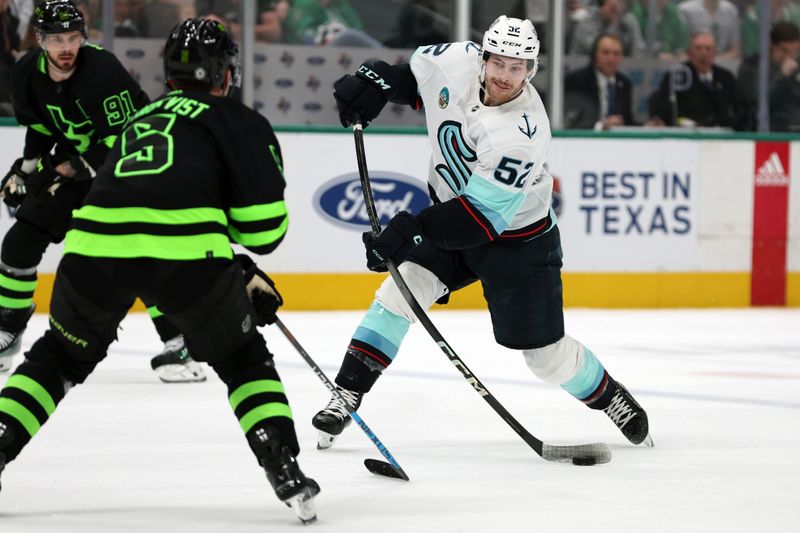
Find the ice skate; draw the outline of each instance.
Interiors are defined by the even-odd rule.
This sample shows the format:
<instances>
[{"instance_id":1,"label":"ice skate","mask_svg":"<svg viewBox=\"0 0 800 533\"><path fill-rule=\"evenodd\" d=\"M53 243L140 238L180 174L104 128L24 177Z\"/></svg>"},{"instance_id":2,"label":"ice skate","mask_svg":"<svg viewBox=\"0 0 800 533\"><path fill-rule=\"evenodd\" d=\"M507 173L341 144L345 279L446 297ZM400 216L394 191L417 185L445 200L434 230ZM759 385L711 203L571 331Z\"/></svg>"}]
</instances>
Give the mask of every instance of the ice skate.
<instances>
[{"instance_id":1,"label":"ice skate","mask_svg":"<svg viewBox=\"0 0 800 533\"><path fill-rule=\"evenodd\" d=\"M151 367L162 381L168 383L195 382L202 382L206 380L206 375L204 370L201 365L193 360L190 355L188 349L185 345L183 335L179 335L166 342L163 351L156 356L151 361Z\"/></svg>"},{"instance_id":2,"label":"ice skate","mask_svg":"<svg viewBox=\"0 0 800 533\"><path fill-rule=\"evenodd\" d=\"M652 447L653 441L649 434L649 425L647 415L645 411L636 401L625 387L621 383L617 382L617 387L610 404L604 411L630 442L636 445L641 444Z\"/></svg>"},{"instance_id":3,"label":"ice skate","mask_svg":"<svg viewBox=\"0 0 800 533\"><path fill-rule=\"evenodd\" d=\"M319 485L312 479L306 477L300 469L296 458L288 446L281 444L278 431L270 427L258 429L250 438L251 445L259 457L259 462L264 469L268 480L273 488L277 497L294 511L303 524L308 524L316 520L316 515L313 499L320 491Z\"/></svg>"},{"instance_id":4,"label":"ice skate","mask_svg":"<svg viewBox=\"0 0 800 533\"><path fill-rule=\"evenodd\" d=\"M20 352L22 336L25 330L28 321L35 310L35 304L33 304L25 309L4 309L0 310L0 340L0 373L9 371L12 365L14 355Z\"/></svg>"},{"instance_id":5,"label":"ice skate","mask_svg":"<svg viewBox=\"0 0 800 533\"><path fill-rule=\"evenodd\" d=\"M312 421L312 425L319 430L318 436L317 449L323 450L331 447L335 439L350 423L352 419L349 414L347 408L337 395L333 394L327 406L313 417ZM345 400L352 410L357 410L360 405L364 394L337 386L336 389Z\"/></svg>"},{"instance_id":6,"label":"ice skate","mask_svg":"<svg viewBox=\"0 0 800 533\"><path fill-rule=\"evenodd\" d=\"M2 476L2 473L6 464L6 456L2 450L7 444L13 440L13 434L11 428L0 422L0 476ZM0 482L0 490L3 488Z\"/></svg>"}]
</instances>

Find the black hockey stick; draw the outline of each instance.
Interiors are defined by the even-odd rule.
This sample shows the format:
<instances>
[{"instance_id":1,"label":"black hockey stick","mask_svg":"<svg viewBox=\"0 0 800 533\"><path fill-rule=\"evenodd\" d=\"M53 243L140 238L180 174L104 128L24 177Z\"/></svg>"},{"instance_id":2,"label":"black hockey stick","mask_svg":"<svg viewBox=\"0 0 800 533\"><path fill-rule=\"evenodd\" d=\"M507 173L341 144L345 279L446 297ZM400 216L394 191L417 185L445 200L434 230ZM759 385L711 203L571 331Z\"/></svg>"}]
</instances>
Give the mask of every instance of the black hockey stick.
<instances>
[{"instance_id":1,"label":"black hockey stick","mask_svg":"<svg viewBox=\"0 0 800 533\"><path fill-rule=\"evenodd\" d=\"M364 464L369 471L384 476L401 479L408 481L409 478L397 461L369 427L358 414L338 392L335 385L305 350L280 319L276 318L275 324L323 383L330 392L334 394L345 407L352 418L361 428L388 462L372 459L365 459Z\"/></svg>"},{"instance_id":2,"label":"black hockey stick","mask_svg":"<svg viewBox=\"0 0 800 533\"><path fill-rule=\"evenodd\" d=\"M526 443L540 456L546 460L560 462L570 462L577 465L590 465L609 462L611 458L611 450L606 443L597 443L577 445L557 446L544 443L530 433L513 417L468 368L439 332L417 301L392 261L387 261L387 266L392 278L419 321L452 363L475 390ZM373 195L370 184L364 146L362 124L356 123L353 128L360 179L364 198L373 233L376 237L381 231L380 222L376 212Z\"/></svg>"}]
</instances>

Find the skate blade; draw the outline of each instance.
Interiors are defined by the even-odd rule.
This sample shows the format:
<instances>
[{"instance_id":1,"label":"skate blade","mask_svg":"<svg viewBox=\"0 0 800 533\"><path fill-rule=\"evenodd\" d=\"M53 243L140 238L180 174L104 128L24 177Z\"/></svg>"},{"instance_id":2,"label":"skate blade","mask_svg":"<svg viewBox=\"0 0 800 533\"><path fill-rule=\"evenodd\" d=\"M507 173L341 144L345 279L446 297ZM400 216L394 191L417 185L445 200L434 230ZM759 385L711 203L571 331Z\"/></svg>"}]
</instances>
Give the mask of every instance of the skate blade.
<instances>
[{"instance_id":1,"label":"skate blade","mask_svg":"<svg viewBox=\"0 0 800 533\"><path fill-rule=\"evenodd\" d=\"M205 373L201 367L195 363L194 365L170 364L160 366L154 370L162 382L167 383L182 383L203 382L207 379Z\"/></svg>"},{"instance_id":2,"label":"skate blade","mask_svg":"<svg viewBox=\"0 0 800 533\"><path fill-rule=\"evenodd\" d=\"M333 444L336 436L330 434L322 431L318 431L317 450L324 450L330 448Z\"/></svg>"},{"instance_id":3,"label":"skate blade","mask_svg":"<svg viewBox=\"0 0 800 533\"><path fill-rule=\"evenodd\" d=\"M316 521L317 519L313 498L318 492L310 488L306 488L294 496L291 497L283 501L292 509L303 524L307 525Z\"/></svg>"}]
</instances>

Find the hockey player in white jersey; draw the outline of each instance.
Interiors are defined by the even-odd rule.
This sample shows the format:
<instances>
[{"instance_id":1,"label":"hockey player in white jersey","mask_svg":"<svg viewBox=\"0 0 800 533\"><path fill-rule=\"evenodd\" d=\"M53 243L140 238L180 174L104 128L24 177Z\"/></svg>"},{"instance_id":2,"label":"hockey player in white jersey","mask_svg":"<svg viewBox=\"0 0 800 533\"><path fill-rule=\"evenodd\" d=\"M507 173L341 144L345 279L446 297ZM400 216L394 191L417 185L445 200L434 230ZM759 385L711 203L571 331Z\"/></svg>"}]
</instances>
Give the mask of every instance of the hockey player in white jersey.
<instances>
[{"instance_id":1,"label":"hockey player in white jersey","mask_svg":"<svg viewBox=\"0 0 800 533\"><path fill-rule=\"evenodd\" d=\"M481 48L469 41L419 47L408 64L393 66L381 61L368 61L354 75L344 76L334 84L341 122L346 127L359 120L366 126L378 115L387 101L424 107L432 154L428 183L434 204L415 217L405 211L397 214L377 238L364 234L369 270L386 271L385 260L392 259L424 310L436 302L445 303L449 293L480 280L490 313L497 343L520 351L534 374L545 382L557 384L592 409L604 411L632 444L652 444L646 413L626 388L612 378L593 352L564 332L561 272L562 258L559 231L551 208L552 178L544 168L551 139L550 124L540 97L530 82L538 67L539 41L531 21L500 16L485 33ZM384 282L351 339L336 380L338 390L354 409L398 353L402 341L415 317L390 276ZM334 394L327 406L315 415L312 422L319 432L318 448L327 448L351 421L346 409Z\"/></svg>"}]
</instances>

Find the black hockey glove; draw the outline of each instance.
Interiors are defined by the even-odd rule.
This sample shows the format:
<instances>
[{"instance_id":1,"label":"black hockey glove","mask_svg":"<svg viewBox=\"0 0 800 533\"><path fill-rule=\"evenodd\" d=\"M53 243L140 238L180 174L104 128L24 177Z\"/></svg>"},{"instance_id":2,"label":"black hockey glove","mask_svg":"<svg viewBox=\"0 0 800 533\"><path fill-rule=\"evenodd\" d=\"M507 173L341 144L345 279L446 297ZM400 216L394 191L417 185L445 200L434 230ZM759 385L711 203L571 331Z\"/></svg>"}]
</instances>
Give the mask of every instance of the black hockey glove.
<instances>
[{"instance_id":1,"label":"black hockey glove","mask_svg":"<svg viewBox=\"0 0 800 533\"><path fill-rule=\"evenodd\" d=\"M22 203L27 191L27 181L31 174L22 169L24 158L19 158L13 163L11 168L5 176L0 184L0 194L3 200L9 207L16 208Z\"/></svg>"},{"instance_id":2,"label":"black hockey glove","mask_svg":"<svg viewBox=\"0 0 800 533\"><path fill-rule=\"evenodd\" d=\"M41 197L48 193L48 190L60 176L56 171L50 155L49 154L42 157L37 165L35 171L31 172L26 179L26 184L27 192L33 196L37 196Z\"/></svg>"},{"instance_id":3,"label":"black hockey glove","mask_svg":"<svg viewBox=\"0 0 800 533\"><path fill-rule=\"evenodd\" d=\"M250 299L256 311L256 321L258 326L263 326L269 324L273 324L277 318L277 311L283 303L283 299L277 290L273 281L266 273L259 269L253 260L247 254L237 254L236 257L242 267L244 274L247 292Z\"/></svg>"},{"instance_id":4,"label":"black hockey glove","mask_svg":"<svg viewBox=\"0 0 800 533\"><path fill-rule=\"evenodd\" d=\"M388 96L375 82L362 72L363 68L374 74L369 68L363 65L355 75L344 75L334 83L334 91L333 95L336 100L339 112L340 121L343 127L348 127L360 120L364 127L368 126L379 114L388 101Z\"/></svg>"},{"instance_id":5,"label":"black hockey glove","mask_svg":"<svg viewBox=\"0 0 800 533\"><path fill-rule=\"evenodd\" d=\"M363 233L362 239L366 247L367 269L377 272L384 272L388 270L386 263L390 259L397 263L402 262L412 248L421 244L423 240L422 227L415 217L406 211L402 211L393 217L383 231L376 237L370 232Z\"/></svg>"}]
</instances>

